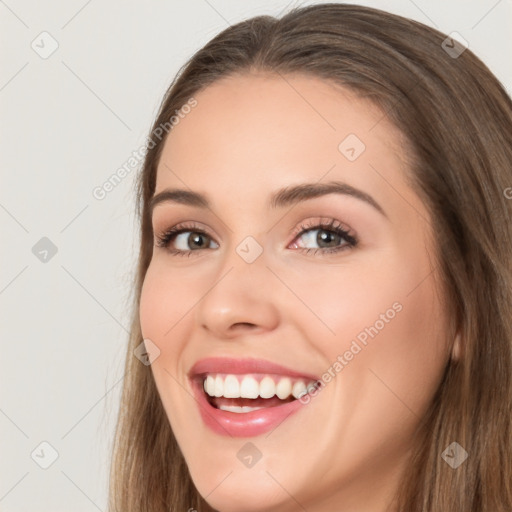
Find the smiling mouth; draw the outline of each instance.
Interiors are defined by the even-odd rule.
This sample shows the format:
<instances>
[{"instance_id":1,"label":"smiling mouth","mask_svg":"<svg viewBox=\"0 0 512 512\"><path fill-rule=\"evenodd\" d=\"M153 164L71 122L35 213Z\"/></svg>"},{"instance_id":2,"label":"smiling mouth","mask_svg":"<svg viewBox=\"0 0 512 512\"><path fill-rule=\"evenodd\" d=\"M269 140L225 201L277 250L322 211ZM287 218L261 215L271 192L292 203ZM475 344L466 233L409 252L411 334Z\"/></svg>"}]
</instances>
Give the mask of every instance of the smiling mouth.
<instances>
[{"instance_id":1,"label":"smiling mouth","mask_svg":"<svg viewBox=\"0 0 512 512\"><path fill-rule=\"evenodd\" d=\"M198 376L208 403L216 409L236 413L247 413L262 409L277 407L296 400L311 391L316 389L316 381L271 374L210 374Z\"/></svg>"}]
</instances>

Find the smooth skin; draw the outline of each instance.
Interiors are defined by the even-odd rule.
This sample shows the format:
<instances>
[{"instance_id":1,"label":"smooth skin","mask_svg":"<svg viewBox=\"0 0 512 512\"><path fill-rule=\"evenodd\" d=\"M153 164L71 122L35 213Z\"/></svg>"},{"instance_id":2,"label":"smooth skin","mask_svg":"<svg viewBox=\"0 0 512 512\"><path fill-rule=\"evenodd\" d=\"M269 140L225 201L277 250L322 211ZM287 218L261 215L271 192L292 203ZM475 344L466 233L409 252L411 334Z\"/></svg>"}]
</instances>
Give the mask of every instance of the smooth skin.
<instances>
[{"instance_id":1,"label":"smooth skin","mask_svg":"<svg viewBox=\"0 0 512 512\"><path fill-rule=\"evenodd\" d=\"M460 340L450 332L446 309L442 307L436 259L435 232L424 204L406 184L406 141L377 107L344 88L314 77L252 73L221 79L196 95L197 106L173 128L165 143L157 173L156 194L168 188L190 189L208 196L210 209L169 202L157 204L152 219L155 237L179 223L192 223L209 235L198 239L193 228L175 238L167 248L156 246L143 285L140 308L141 332L162 351L151 367L165 410L197 489L220 512L268 511L349 512L385 512L403 471L407 471L412 436L432 398L449 358L458 353ZM197 360L211 356L265 359L321 377L364 329L371 326L397 302L403 307L308 404L269 433L250 438L235 438L214 433L203 423L186 373ZM342 194L325 195L273 210L267 204L274 191L297 184L342 181L372 196L386 214L358 198ZM333 219L349 230L359 242L351 248L341 236L324 245L315 224ZM350 134L355 134L367 148L352 162L338 146ZM250 265L235 250L250 235L264 250ZM263 455L250 469L237 458L237 452L250 440ZM168 249L193 251L188 255L173 255ZM345 246L337 253L324 252L332 246Z\"/></svg>"}]
</instances>

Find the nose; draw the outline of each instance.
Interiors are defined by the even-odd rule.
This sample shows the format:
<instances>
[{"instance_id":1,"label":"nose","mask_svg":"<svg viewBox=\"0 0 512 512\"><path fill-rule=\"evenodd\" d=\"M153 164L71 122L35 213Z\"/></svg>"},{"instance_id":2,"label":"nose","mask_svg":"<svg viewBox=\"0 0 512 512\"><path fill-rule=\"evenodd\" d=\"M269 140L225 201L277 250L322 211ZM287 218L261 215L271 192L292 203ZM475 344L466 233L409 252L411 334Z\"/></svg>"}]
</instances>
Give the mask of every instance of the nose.
<instances>
[{"instance_id":1,"label":"nose","mask_svg":"<svg viewBox=\"0 0 512 512\"><path fill-rule=\"evenodd\" d=\"M279 314L275 299L275 293L278 282L276 278L266 265L264 253L251 263L244 261L234 249L223 261L195 310L197 326L208 331L210 336L223 339L233 338L247 332L263 332L275 329L279 322Z\"/></svg>"}]
</instances>

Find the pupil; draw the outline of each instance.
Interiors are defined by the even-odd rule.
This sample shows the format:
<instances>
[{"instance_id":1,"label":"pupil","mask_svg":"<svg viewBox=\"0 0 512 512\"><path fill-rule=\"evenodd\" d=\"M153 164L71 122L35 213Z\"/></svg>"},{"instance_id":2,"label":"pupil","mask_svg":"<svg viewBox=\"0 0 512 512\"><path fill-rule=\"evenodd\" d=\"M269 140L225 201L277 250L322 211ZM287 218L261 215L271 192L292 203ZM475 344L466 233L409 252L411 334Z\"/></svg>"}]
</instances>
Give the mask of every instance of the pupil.
<instances>
[{"instance_id":1,"label":"pupil","mask_svg":"<svg viewBox=\"0 0 512 512\"><path fill-rule=\"evenodd\" d=\"M198 239L201 240L203 236L203 235L196 233L197 234L191 234L188 239L193 241L193 244L190 245L196 244L199 246L201 245L199 240L199 242L198 243Z\"/></svg>"},{"instance_id":2,"label":"pupil","mask_svg":"<svg viewBox=\"0 0 512 512\"><path fill-rule=\"evenodd\" d=\"M335 237L339 237L340 235L326 231L319 231L319 234L317 238L317 244L318 242L321 246L320 242L325 242L329 243L330 240L331 242L337 238Z\"/></svg>"}]
</instances>

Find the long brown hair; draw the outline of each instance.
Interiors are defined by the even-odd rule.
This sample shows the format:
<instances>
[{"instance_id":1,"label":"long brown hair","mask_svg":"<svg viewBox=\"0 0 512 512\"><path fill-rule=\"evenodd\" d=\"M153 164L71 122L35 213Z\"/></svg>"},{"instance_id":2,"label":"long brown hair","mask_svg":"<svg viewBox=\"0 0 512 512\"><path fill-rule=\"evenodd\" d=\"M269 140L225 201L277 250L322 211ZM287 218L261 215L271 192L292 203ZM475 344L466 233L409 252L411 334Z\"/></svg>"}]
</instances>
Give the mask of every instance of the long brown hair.
<instances>
[{"instance_id":1,"label":"long brown hair","mask_svg":"<svg viewBox=\"0 0 512 512\"><path fill-rule=\"evenodd\" d=\"M194 509L200 512L213 510L197 492L167 419L150 370L133 356L133 350L142 340L138 314L141 287L152 256L153 236L148 204L155 190L156 170L166 137L155 138L153 134L203 88L228 75L262 71L282 76L298 73L333 81L374 102L401 131L410 145L410 184L427 206L435 229L443 294L455 328L462 332L463 350L459 360L451 359L418 434L415 452L397 495L399 512L510 512L512 508L512 254L512 140L512 102L498 80L474 54L440 32L414 21L371 8L344 4L326 3L294 9L280 18L258 16L227 28L202 48L183 66L165 95L150 135L151 141L137 184L137 210L141 228L141 245L134 286L133 318L125 366L125 378L113 452L110 483L110 512L157 512ZM467 460L455 470L441 458L441 453L455 440L469 453Z\"/></svg>"}]
</instances>

